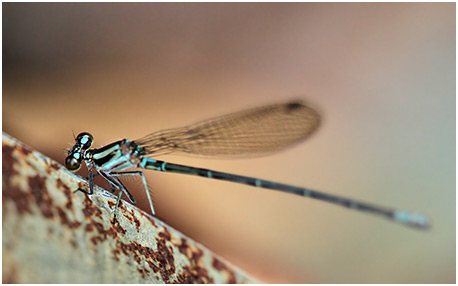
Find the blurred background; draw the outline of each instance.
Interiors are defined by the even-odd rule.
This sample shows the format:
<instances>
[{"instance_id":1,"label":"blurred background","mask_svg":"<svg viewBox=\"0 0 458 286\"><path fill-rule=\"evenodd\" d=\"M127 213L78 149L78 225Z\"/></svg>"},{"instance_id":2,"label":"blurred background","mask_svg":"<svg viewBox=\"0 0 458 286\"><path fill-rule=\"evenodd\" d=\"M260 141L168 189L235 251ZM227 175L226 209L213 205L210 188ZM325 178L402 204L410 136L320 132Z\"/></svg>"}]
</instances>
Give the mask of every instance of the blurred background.
<instances>
[{"instance_id":1,"label":"blurred background","mask_svg":"<svg viewBox=\"0 0 458 286\"><path fill-rule=\"evenodd\" d=\"M96 148L123 138L136 139L157 130L182 126L242 109L302 98L322 113L323 123L318 133L302 144L268 157L243 160L207 160L189 157L163 156L163 160L267 179L324 191L386 206L423 212L431 218L433 226L428 232L409 229L379 218L310 199L236 184L174 174L146 172L159 218L206 246L263 282L291 283L455 283L456 256L455 104L455 3L360 4L310 3L281 4L269 3L205 3L77 4L3 3L3 130L63 164L66 149L74 145L73 133L88 131L94 135ZM142 208L148 210L145 195L139 183L131 190Z\"/></svg>"}]
</instances>

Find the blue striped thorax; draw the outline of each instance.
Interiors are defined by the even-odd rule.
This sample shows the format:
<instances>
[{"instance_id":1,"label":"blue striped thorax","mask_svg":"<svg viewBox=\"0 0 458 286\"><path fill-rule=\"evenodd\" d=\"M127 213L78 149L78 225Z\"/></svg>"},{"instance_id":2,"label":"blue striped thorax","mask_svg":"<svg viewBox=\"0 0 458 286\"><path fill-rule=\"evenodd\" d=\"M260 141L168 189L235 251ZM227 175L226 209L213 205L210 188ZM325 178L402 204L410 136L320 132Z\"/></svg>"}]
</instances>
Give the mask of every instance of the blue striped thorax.
<instances>
[{"instance_id":1,"label":"blue striped thorax","mask_svg":"<svg viewBox=\"0 0 458 286\"><path fill-rule=\"evenodd\" d=\"M92 161L96 168L100 170L111 171L117 171L124 170L132 168L136 168L141 162L141 149L138 145L133 142L126 139L122 139L124 140L117 141L98 149L93 149L88 151L92 158Z\"/></svg>"}]
</instances>

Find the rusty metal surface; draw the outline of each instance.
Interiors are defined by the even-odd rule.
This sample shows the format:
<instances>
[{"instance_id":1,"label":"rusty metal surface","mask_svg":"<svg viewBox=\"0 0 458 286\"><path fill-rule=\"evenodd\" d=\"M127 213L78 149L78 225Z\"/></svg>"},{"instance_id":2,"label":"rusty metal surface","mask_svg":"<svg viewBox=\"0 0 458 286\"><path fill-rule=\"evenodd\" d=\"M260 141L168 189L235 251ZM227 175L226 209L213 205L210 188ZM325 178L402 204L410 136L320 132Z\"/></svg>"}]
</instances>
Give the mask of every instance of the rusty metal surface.
<instances>
[{"instance_id":1,"label":"rusty metal surface","mask_svg":"<svg viewBox=\"0 0 458 286\"><path fill-rule=\"evenodd\" d=\"M94 195L89 196L82 193L72 193L79 187L85 187L86 183L80 177L70 173L61 165L3 133L2 140L2 245L3 249L2 260L3 283L256 283L256 281L193 240L155 218L125 202L121 203L117 218L113 218L113 209L116 199L112 194L99 188L95 189Z\"/></svg>"}]
</instances>

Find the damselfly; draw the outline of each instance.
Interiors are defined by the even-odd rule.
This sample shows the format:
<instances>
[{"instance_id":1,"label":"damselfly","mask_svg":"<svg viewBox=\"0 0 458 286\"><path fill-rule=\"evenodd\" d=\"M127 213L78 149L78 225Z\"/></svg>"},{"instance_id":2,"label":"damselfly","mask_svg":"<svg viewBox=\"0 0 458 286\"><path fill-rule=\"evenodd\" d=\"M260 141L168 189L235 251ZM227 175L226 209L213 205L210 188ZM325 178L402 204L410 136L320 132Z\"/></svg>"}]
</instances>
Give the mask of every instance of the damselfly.
<instances>
[{"instance_id":1,"label":"damselfly","mask_svg":"<svg viewBox=\"0 0 458 286\"><path fill-rule=\"evenodd\" d=\"M115 215L121 195L123 192L135 206L135 200L118 177L125 176L140 176L143 182L152 213L155 213L147 183L143 172L129 169L143 169L192 175L250 185L261 188L270 189L316 199L353 209L382 216L396 222L409 226L427 229L429 225L427 218L420 214L377 206L351 199L304 188L251 177L237 175L211 170L176 164L153 159L151 157L175 152L210 157L224 157L231 158L263 155L284 149L302 141L315 132L320 123L320 116L314 109L300 102L292 102L284 104L277 104L252 109L231 114L184 127L156 132L134 141L124 139L96 149L89 149L94 141L92 135L86 132L80 133L75 139L75 144L69 152L65 161L67 170L77 172L83 160L89 171L89 191L83 191L89 194L93 193L93 177L98 174L108 181L113 190L120 190L115 210ZM93 174L93 167L97 173Z\"/></svg>"}]
</instances>

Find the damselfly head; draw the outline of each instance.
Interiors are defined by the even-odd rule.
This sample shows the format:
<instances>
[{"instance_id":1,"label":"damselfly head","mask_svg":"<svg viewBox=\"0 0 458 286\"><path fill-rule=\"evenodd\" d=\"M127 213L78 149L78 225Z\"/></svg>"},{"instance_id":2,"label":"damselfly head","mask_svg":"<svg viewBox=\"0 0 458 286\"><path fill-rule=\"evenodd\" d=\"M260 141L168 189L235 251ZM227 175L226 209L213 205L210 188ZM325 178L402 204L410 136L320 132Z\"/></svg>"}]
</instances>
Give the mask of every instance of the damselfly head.
<instances>
[{"instance_id":1,"label":"damselfly head","mask_svg":"<svg viewBox=\"0 0 458 286\"><path fill-rule=\"evenodd\" d=\"M79 170L81 166L81 161L82 161L81 157L81 153L75 153L68 156L67 157L65 161L65 165L68 170L72 172L75 172ZM75 158L75 155L77 155L80 159Z\"/></svg>"},{"instance_id":2,"label":"damselfly head","mask_svg":"<svg viewBox=\"0 0 458 286\"><path fill-rule=\"evenodd\" d=\"M83 159L85 151L91 147L93 141L93 137L90 133L82 132L75 138L75 144L72 149L68 151L68 155L65 161L65 165L68 170L74 172L78 171L81 167L81 163Z\"/></svg>"},{"instance_id":3,"label":"damselfly head","mask_svg":"<svg viewBox=\"0 0 458 286\"><path fill-rule=\"evenodd\" d=\"M90 133L86 132L79 133L75 140L76 143L75 144L80 146L81 148L81 149L85 150L90 148L93 142L93 137Z\"/></svg>"}]
</instances>

